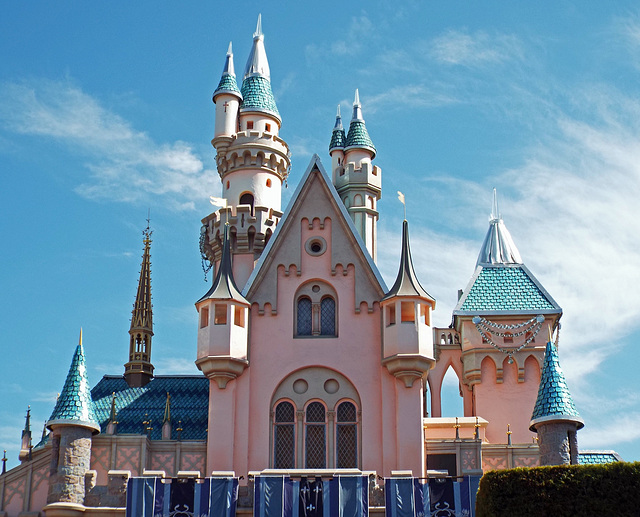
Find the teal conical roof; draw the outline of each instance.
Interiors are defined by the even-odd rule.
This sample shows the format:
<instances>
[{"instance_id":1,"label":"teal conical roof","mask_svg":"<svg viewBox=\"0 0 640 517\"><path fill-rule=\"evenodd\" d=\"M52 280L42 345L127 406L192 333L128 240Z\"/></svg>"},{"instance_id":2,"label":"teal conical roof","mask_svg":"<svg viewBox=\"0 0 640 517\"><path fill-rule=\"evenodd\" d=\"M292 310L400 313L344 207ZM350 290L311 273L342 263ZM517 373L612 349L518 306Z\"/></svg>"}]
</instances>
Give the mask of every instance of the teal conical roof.
<instances>
[{"instance_id":1,"label":"teal conical roof","mask_svg":"<svg viewBox=\"0 0 640 517\"><path fill-rule=\"evenodd\" d=\"M583 427L584 423L577 410L568 388L564 375L559 363L557 348L550 340L546 346L545 355L537 399L534 408L530 425L530 430L535 432L537 425L544 422L567 421L573 421L578 425L578 429Z\"/></svg>"},{"instance_id":2,"label":"teal conical roof","mask_svg":"<svg viewBox=\"0 0 640 517\"><path fill-rule=\"evenodd\" d=\"M63 389L58 398L56 405L50 418L46 425L50 430L57 426L66 426L70 425L91 428L96 434L101 430L97 420L91 395L87 374L81 331L78 345L75 351Z\"/></svg>"},{"instance_id":3,"label":"teal conical roof","mask_svg":"<svg viewBox=\"0 0 640 517\"><path fill-rule=\"evenodd\" d=\"M340 105L338 105L337 110L336 120L333 131L329 147L330 152L334 149L341 149L345 147L346 137L342 122L340 111Z\"/></svg>"},{"instance_id":4,"label":"teal conical roof","mask_svg":"<svg viewBox=\"0 0 640 517\"><path fill-rule=\"evenodd\" d=\"M242 96L237 84L234 68L232 45L230 41L226 57L225 66L219 83L213 95L213 101L216 102L216 97L220 94L226 93L234 95L241 100Z\"/></svg>"},{"instance_id":5,"label":"teal conical roof","mask_svg":"<svg viewBox=\"0 0 640 517\"><path fill-rule=\"evenodd\" d=\"M356 88L355 98L353 106L353 113L346 139L345 146L346 149L353 148L357 148L366 149L372 152L372 160L376 154L376 150L366 128L362 113L358 90Z\"/></svg>"}]
</instances>

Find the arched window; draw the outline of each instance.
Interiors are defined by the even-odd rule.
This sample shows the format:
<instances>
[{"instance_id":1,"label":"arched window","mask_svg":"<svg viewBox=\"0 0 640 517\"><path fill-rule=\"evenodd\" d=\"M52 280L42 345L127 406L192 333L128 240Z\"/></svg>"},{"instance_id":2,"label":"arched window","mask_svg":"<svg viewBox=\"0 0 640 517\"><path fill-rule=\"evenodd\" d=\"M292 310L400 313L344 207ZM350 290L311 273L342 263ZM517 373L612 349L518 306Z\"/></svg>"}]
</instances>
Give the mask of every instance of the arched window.
<instances>
[{"instance_id":1,"label":"arched window","mask_svg":"<svg viewBox=\"0 0 640 517\"><path fill-rule=\"evenodd\" d=\"M326 468L326 413L325 406L319 402L311 402L307 407L305 413L305 468L310 469L321 469Z\"/></svg>"},{"instance_id":2,"label":"arched window","mask_svg":"<svg viewBox=\"0 0 640 517\"><path fill-rule=\"evenodd\" d=\"M321 316L320 331L321 335L335 335L335 302L333 298L329 297L324 297L321 302Z\"/></svg>"},{"instance_id":3,"label":"arched window","mask_svg":"<svg viewBox=\"0 0 640 517\"><path fill-rule=\"evenodd\" d=\"M239 203L241 205L250 205L251 209L251 213L253 216L254 208L254 198L253 194L249 193L245 193L240 196Z\"/></svg>"},{"instance_id":4,"label":"arched window","mask_svg":"<svg viewBox=\"0 0 640 517\"><path fill-rule=\"evenodd\" d=\"M274 468L289 469L295 467L295 410L293 404L287 401L283 401L278 404L275 409L274 422Z\"/></svg>"},{"instance_id":5,"label":"arched window","mask_svg":"<svg viewBox=\"0 0 640 517\"><path fill-rule=\"evenodd\" d=\"M329 285L319 280L315 280L306 283L298 289L295 298L294 336L301 337L315 336L330 337L336 337L338 333L337 295L334 289Z\"/></svg>"},{"instance_id":6,"label":"arched window","mask_svg":"<svg viewBox=\"0 0 640 517\"><path fill-rule=\"evenodd\" d=\"M302 297L298 299L297 308L297 335L302 336L312 336L312 305L311 300L307 297Z\"/></svg>"},{"instance_id":7,"label":"arched window","mask_svg":"<svg viewBox=\"0 0 640 517\"><path fill-rule=\"evenodd\" d=\"M357 460L358 456L357 451L357 413L355 405L346 401L339 404L336 415L337 419L336 426L336 468L357 468L358 463Z\"/></svg>"}]
</instances>

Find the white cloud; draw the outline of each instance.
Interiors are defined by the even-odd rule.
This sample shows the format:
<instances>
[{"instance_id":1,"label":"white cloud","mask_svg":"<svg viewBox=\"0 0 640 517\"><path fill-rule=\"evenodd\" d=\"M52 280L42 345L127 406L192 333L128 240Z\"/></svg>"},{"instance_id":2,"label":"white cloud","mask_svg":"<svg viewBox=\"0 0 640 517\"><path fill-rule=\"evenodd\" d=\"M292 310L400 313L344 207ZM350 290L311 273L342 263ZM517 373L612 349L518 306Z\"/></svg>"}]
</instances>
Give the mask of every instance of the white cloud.
<instances>
[{"instance_id":1,"label":"white cloud","mask_svg":"<svg viewBox=\"0 0 640 517\"><path fill-rule=\"evenodd\" d=\"M483 31L477 31L473 34L460 30L450 30L430 42L430 52L433 58L440 62L454 65L477 66L494 63L500 63L522 58L522 47L518 38L512 35L504 34L490 35Z\"/></svg>"},{"instance_id":2,"label":"white cloud","mask_svg":"<svg viewBox=\"0 0 640 517\"><path fill-rule=\"evenodd\" d=\"M156 143L148 134L135 130L128 121L104 107L101 103L70 82L41 80L33 83L5 83L0 85L0 119L8 130L22 134L46 137L65 144L86 161L85 166L90 172L91 181L78 184L76 193L91 199L106 199L123 202L133 202L153 196L162 198L167 206L175 210L193 209L195 200L205 199L218 189L217 173L205 169L201 159L189 144L179 141L168 143Z\"/></svg>"},{"instance_id":3,"label":"white cloud","mask_svg":"<svg viewBox=\"0 0 640 517\"><path fill-rule=\"evenodd\" d=\"M188 374L197 375L201 375L201 373L197 368L193 360L180 357L163 357L156 360L154 360L155 372L154 370L155 375L164 375L168 374L175 375Z\"/></svg>"},{"instance_id":4,"label":"white cloud","mask_svg":"<svg viewBox=\"0 0 640 517\"><path fill-rule=\"evenodd\" d=\"M374 26L368 15L362 14L358 16L352 17L348 28L344 32L344 36L329 43L325 46L314 43L306 46L305 51L306 58L308 62L315 62L319 60L326 60L326 55L332 55L341 58L356 55L362 51L365 47L366 42L372 38L375 34Z\"/></svg>"}]
</instances>

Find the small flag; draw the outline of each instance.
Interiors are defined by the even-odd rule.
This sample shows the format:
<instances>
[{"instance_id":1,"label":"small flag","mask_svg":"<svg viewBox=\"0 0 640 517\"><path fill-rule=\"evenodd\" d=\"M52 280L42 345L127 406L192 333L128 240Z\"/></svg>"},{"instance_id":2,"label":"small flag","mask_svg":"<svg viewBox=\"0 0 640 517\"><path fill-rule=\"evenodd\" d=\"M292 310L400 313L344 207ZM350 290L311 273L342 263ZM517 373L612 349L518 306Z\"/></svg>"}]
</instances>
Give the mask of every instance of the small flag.
<instances>
[{"instance_id":1,"label":"small flag","mask_svg":"<svg viewBox=\"0 0 640 517\"><path fill-rule=\"evenodd\" d=\"M400 191L397 191L399 201L404 205L405 203L405 198L404 194Z\"/></svg>"},{"instance_id":2,"label":"small flag","mask_svg":"<svg viewBox=\"0 0 640 517\"><path fill-rule=\"evenodd\" d=\"M222 198L213 196L210 196L210 201L212 205L216 206L223 207L223 208L227 206L227 202L226 198Z\"/></svg>"}]
</instances>

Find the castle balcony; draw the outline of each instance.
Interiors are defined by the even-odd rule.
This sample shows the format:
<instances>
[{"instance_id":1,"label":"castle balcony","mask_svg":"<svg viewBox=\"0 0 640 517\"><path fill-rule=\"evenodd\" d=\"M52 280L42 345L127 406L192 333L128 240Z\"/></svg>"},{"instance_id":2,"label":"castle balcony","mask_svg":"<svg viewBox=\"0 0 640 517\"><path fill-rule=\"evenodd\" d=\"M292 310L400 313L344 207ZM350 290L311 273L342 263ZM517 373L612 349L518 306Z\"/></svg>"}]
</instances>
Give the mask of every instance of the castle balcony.
<instances>
[{"instance_id":1,"label":"castle balcony","mask_svg":"<svg viewBox=\"0 0 640 517\"><path fill-rule=\"evenodd\" d=\"M228 146L218 147L217 161L218 171L222 179L228 174L238 170L249 168L257 168L278 175L283 181L289 173L290 161L290 151L285 141L272 133L250 130L239 132L232 136Z\"/></svg>"}]
</instances>

